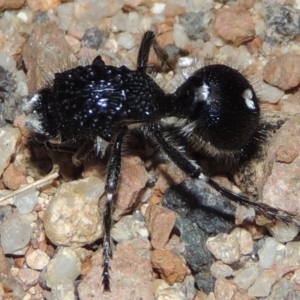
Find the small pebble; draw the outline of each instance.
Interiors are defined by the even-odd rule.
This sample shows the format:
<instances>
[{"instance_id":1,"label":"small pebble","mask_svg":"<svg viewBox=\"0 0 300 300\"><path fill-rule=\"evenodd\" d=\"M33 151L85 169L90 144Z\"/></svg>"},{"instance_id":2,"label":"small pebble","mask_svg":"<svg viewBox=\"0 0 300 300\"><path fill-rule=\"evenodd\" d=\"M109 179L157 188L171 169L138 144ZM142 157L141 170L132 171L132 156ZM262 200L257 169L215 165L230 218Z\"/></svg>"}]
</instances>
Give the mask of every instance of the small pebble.
<instances>
[{"instance_id":1,"label":"small pebble","mask_svg":"<svg viewBox=\"0 0 300 300\"><path fill-rule=\"evenodd\" d=\"M287 278L282 278L277 282L276 282L272 288L272 292L271 293L266 299L267 300L272 300L291 299L296 299L299 297L299 293L297 293L297 290L294 290L293 285L291 281L286 279Z\"/></svg>"},{"instance_id":2,"label":"small pebble","mask_svg":"<svg viewBox=\"0 0 300 300\"><path fill-rule=\"evenodd\" d=\"M300 242L289 242L288 244L287 242L285 249L285 253L284 257L283 264L287 266L293 266L300 265Z\"/></svg>"},{"instance_id":3,"label":"small pebble","mask_svg":"<svg viewBox=\"0 0 300 300\"><path fill-rule=\"evenodd\" d=\"M125 33L120 33L120 34L117 41L119 45L128 50L132 49L136 44L136 42L134 38L130 33L124 32Z\"/></svg>"},{"instance_id":4,"label":"small pebble","mask_svg":"<svg viewBox=\"0 0 300 300\"><path fill-rule=\"evenodd\" d=\"M237 286L244 290L248 290L248 289L255 281L258 276L262 271L259 267L258 265L254 264L249 266L238 270L233 273L234 277L233 281L235 282Z\"/></svg>"},{"instance_id":5,"label":"small pebble","mask_svg":"<svg viewBox=\"0 0 300 300\"><path fill-rule=\"evenodd\" d=\"M187 273L187 269L185 265L176 255L171 252L167 250L159 249L155 250L154 250L152 254L151 261L153 267L161 276L167 283L171 285L175 283L176 282L182 282L185 278Z\"/></svg>"},{"instance_id":6,"label":"small pebble","mask_svg":"<svg viewBox=\"0 0 300 300\"><path fill-rule=\"evenodd\" d=\"M176 283L171 286L169 285L164 281L160 279L156 279L154 283L154 291L155 299L162 299L166 300L171 299L181 300L190 299L194 299L194 298L196 294L196 290L194 286L194 278L191 276L187 276L185 280L181 283Z\"/></svg>"},{"instance_id":7,"label":"small pebble","mask_svg":"<svg viewBox=\"0 0 300 300\"><path fill-rule=\"evenodd\" d=\"M293 240L298 234L300 230L300 228L295 225L291 224L287 224L284 222L280 220L276 220L275 224L267 225L268 230L271 234L278 242L285 243Z\"/></svg>"},{"instance_id":8,"label":"small pebble","mask_svg":"<svg viewBox=\"0 0 300 300\"><path fill-rule=\"evenodd\" d=\"M220 261L217 261L213 263L210 269L212 273L212 275L216 278L228 277L232 275L233 271L231 267L227 265Z\"/></svg>"},{"instance_id":9,"label":"small pebble","mask_svg":"<svg viewBox=\"0 0 300 300\"><path fill-rule=\"evenodd\" d=\"M37 284L39 280L40 272L28 268L24 268L19 271L18 276L21 282L26 290L33 286Z\"/></svg>"},{"instance_id":10,"label":"small pebble","mask_svg":"<svg viewBox=\"0 0 300 300\"><path fill-rule=\"evenodd\" d=\"M15 152L17 143L19 142L21 138L21 134L18 128L2 127L4 128L0 128L0 151L1 155L0 160L0 172L1 176L4 170L8 165L10 161L11 157ZM1 66L1 61L0 64Z\"/></svg>"},{"instance_id":11,"label":"small pebble","mask_svg":"<svg viewBox=\"0 0 300 300\"><path fill-rule=\"evenodd\" d=\"M177 25L174 29L174 34L173 34L175 45L180 48L187 48L187 47L189 43L189 39L186 33L178 26Z\"/></svg>"},{"instance_id":12,"label":"small pebble","mask_svg":"<svg viewBox=\"0 0 300 300\"><path fill-rule=\"evenodd\" d=\"M38 249L28 254L30 255L26 255L26 262L28 266L32 269L38 270L42 270L48 263L50 259L50 257L43 251L39 249Z\"/></svg>"},{"instance_id":13,"label":"small pebble","mask_svg":"<svg viewBox=\"0 0 300 300\"><path fill-rule=\"evenodd\" d=\"M94 28L90 28L86 30L83 37L81 41L81 46L98 50L100 46L103 41L105 32L95 27Z\"/></svg>"},{"instance_id":14,"label":"small pebble","mask_svg":"<svg viewBox=\"0 0 300 300\"><path fill-rule=\"evenodd\" d=\"M267 297L270 293L271 289L277 278L277 274L275 270L269 269L270 270L265 270L258 276L253 285L249 288L248 293L249 296L254 297Z\"/></svg>"},{"instance_id":15,"label":"small pebble","mask_svg":"<svg viewBox=\"0 0 300 300\"><path fill-rule=\"evenodd\" d=\"M259 84L259 92L258 92L260 100L263 101L265 101L274 104L278 103L282 98L284 95L284 91L279 89L264 82L260 83Z\"/></svg>"},{"instance_id":16,"label":"small pebble","mask_svg":"<svg viewBox=\"0 0 300 300\"><path fill-rule=\"evenodd\" d=\"M228 8L224 8L219 10L216 16L215 27L217 34L225 40L233 43L237 46L241 44L254 38L255 34L255 30L254 25L251 14L248 10L243 9L239 7L232 7Z\"/></svg>"},{"instance_id":17,"label":"small pebble","mask_svg":"<svg viewBox=\"0 0 300 300\"><path fill-rule=\"evenodd\" d=\"M138 33L140 29L141 31L142 29L142 24L143 26L142 20L140 17L138 13L134 12L126 13L119 11L118 13L113 16L111 20L112 24L112 30L116 32L120 31L132 33Z\"/></svg>"},{"instance_id":18,"label":"small pebble","mask_svg":"<svg viewBox=\"0 0 300 300\"><path fill-rule=\"evenodd\" d=\"M16 195L16 196L14 200L14 204L17 208L20 214L27 214L31 213L38 202L38 193L37 191L33 189L30 189Z\"/></svg>"},{"instance_id":19,"label":"small pebble","mask_svg":"<svg viewBox=\"0 0 300 300\"><path fill-rule=\"evenodd\" d=\"M200 39L204 39L205 35L205 30L207 26L210 21L210 15L199 12L190 12L180 16L179 20L179 24L183 26L185 32L190 39L195 40Z\"/></svg>"},{"instance_id":20,"label":"small pebble","mask_svg":"<svg viewBox=\"0 0 300 300\"><path fill-rule=\"evenodd\" d=\"M148 227L151 237L151 244L154 249L163 249L166 245L169 239L172 230L175 224L176 214L172 211L162 207L158 205L150 204L147 209L146 212L147 227Z\"/></svg>"},{"instance_id":21,"label":"small pebble","mask_svg":"<svg viewBox=\"0 0 300 300\"><path fill-rule=\"evenodd\" d=\"M280 3L275 3L271 0L266 1L262 2L264 6L263 10L264 14L263 14L265 22L266 30L264 38L270 45L275 45L281 42L287 43L289 41L293 39L300 34L299 21L300 23L299 9L297 9L288 3L284 3L284 0Z\"/></svg>"},{"instance_id":22,"label":"small pebble","mask_svg":"<svg viewBox=\"0 0 300 300\"><path fill-rule=\"evenodd\" d=\"M265 269L271 268L274 263L275 263L275 259L278 254L278 250L284 253L284 247L283 245L279 243L273 238L268 237L263 245L261 249L258 250L259 262L259 266Z\"/></svg>"},{"instance_id":23,"label":"small pebble","mask_svg":"<svg viewBox=\"0 0 300 300\"><path fill-rule=\"evenodd\" d=\"M275 157L276 162L287 163L291 163L293 162L295 158L297 158L299 154L298 150L294 148L290 148L283 146L279 146L276 152Z\"/></svg>"},{"instance_id":24,"label":"small pebble","mask_svg":"<svg viewBox=\"0 0 300 300\"><path fill-rule=\"evenodd\" d=\"M62 3L61 5L57 6L55 10L57 13L58 20L59 24L59 28L60 28L65 31L67 31L70 29L72 22L73 19L74 3L70 2L66 3Z\"/></svg>"},{"instance_id":25,"label":"small pebble","mask_svg":"<svg viewBox=\"0 0 300 300\"><path fill-rule=\"evenodd\" d=\"M99 214L98 207L98 202L104 191L104 183L99 179L95 177L89 177L89 178L76 181L63 183L58 189L56 194L48 205L43 218L46 235L54 244L66 246L69 245L76 246L80 246L91 243L100 238L102 234L102 221ZM105 201L99 202L103 205Z\"/></svg>"},{"instance_id":26,"label":"small pebble","mask_svg":"<svg viewBox=\"0 0 300 300\"><path fill-rule=\"evenodd\" d=\"M136 219L132 215L128 216L121 217L120 221L115 224L114 225L111 231L111 235L114 240L118 242L119 242L132 239L138 237L144 238L148 238L149 233L144 222L142 222Z\"/></svg>"},{"instance_id":27,"label":"small pebble","mask_svg":"<svg viewBox=\"0 0 300 300\"><path fill-rule=\"evenodd\" d=\"M1 66L6 70L13 73L14 72L16 71L16 63L14 59L6 52L4 51L0 51L0 66Z\"/></svg>"},{"instance_id":28,"label":"small pebble","mask_svg":"<svg viewBox=\"0 0 300 300\"><path fill-rule=\"evenodd\" d=\"M64 279L52 288L52 294L54 299L62 300L66 299L70 300L74 300L78 298L75 297L75 288L73 283L69 278L65 278L67 279Z\"/></svg>"},{"instance_id":29,"label":"small pebble","mask_svg":"<svg viewBox=\"0 0 300 300\"><path fill-rule=\"evenodd\" d=\"M18 217L14 215L10 215L0 226L0 231L1 239L0 239L3 250L6 254L24 254L26 250L29 243L32 231L31 226L20 221Z\"/></svg>"},{"instance_id":30,"label":"small pebble","mask_svg":"<svg viewBox=\"0 0 300 300\"><path fill-rule=\"evenodd\" d=\"M239 290L239 289L232 280L228 280L224 278L221 278L216 280L214 291L215 299L229 299L250 300L250 297L247 297L246 293Z\"/></svg>"},{"instance_id":31,"label":"small pebble","mask_svg":"<svg viewBox=\"0 0 300 300\"><path fill-rule=\"evenodd\" d=\"M238 237L234 234L230 234L230 235L223 233L214 237L210 237L207 241L206 244L210 252L218 259L222 260L225 264L230 264L239 260L240 256L240 249Z\"/></svg>"},{"instance_id":32,"label":"small pebble","mask_svg":"<svg viewBox=\"0 0 300 300\"><path fill-rule=\"evenodd\" d=\"M238 227L232 231L230 235L236 235L238 238L239 239L240 251L242 255L247 255L251 253L253 249L253 241L250 233L246 230L242 228Z\"/></svg>"},{"instance_id":33,"label":"small pebble","mask_svg":"<svg viewBox=\"0 0 300 300\"><path fill-rule=\"evenodd\" d=\"M45 276L46 283L49 288L53 288L67 279L71 280L72 283L80 274L81 267L81 263L75 252L70 248L60 248L54 257L50 261L47 268Z\"/></svg>"},{"instance_id":34,"label":"small pebble","mask_svg":"<svg viewBox=\"0 0 300 300\"><path fill-rule=\"evenodd\" d=\"M84 31L89 28L97 27L99 23L105 19L105 18L112 17L114 18L121 10L124 5L124 0L116 0L112 2L109 0L104 0L100 1L96 0L74 0L74 21L77 27ZM126 28L122 28L122 25L120 24L123 31Z\"/></svg>"},{"instance_id":35,"label":"small pebble","mask_svg":"<svg viewBox=\"0 0 300 300\"><path fill-rule=\"evenodd\" d=\"M269 84L277 87L283 90L287 90L296 87L300 82L300 55L295 54L291 53L287 53L278 56L268 61L263 70L263 76L264 80L268 82Z\"/></svg>"}]
</instances>

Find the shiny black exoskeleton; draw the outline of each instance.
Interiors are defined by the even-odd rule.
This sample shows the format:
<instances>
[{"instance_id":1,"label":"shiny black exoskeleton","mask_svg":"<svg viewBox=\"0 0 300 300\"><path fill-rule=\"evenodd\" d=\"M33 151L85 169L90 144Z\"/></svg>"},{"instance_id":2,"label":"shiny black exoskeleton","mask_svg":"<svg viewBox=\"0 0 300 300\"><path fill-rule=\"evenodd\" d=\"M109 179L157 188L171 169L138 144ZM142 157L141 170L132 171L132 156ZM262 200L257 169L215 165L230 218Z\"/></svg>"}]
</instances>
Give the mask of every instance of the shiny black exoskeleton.
<instances>
[{"instance_id":1,"label":"shiny black exoskeleton","mask_svg":"<svg viewBox=\"0 0 300 300\"><path fill-rule=\"evenodd\" d=\"M43 140L57 140L64 141L81 136L92 138L99 136L109 142L118 130L128 124L154 120L165 115L165 105L163 101L165 94L161 88L141 69L133 71L124 66L119 68L105 65L99 55L92 64L84 67L80 66L62 73L56 73L52 86L41 90L27 103L28 119L27 126Z\"/></svg>"},{"instance_id":2,"label":"shiny black exoskeleton","mask_svg":"<svg viewBox=\"0 0 300 300\"><path fill-rule=\"evenodd\" d=\"M37 92L24 107L27 127L39 141L57 144L79 138L93 141L97 147L99 139L103 139L111 144L111 155L108 163L106 185L106 204L104 214L104 242L103 283L105 291L110 289L109 273L112 251L110 234L112 223L112 205L117 189L121 165L121 153L124 137L133 129L139 127L141 132L171 158L175 164L193 178L199 177L230 199L244 205L250 205L261 210L266 210L269 215L273 215L277 212L252 203L246 197L233 193L202 174L202 169L188 158L172 142L182 135L199 148L211 153L233 155L242 151L254 139L259 123L259 109L258 100L250 83L235 69L219 64L204 67L193 73L173 94L166 94L146 72L149 54L151 46L162 60L162 52L157 43L153 32L149 31L144 34L139 51L136 70L129 70L126 66L118 67L106 65L99 56L88 66L75 68L55 75L53 83ZM164 117L178 117L178 123L165 126Z\"/></svg>"}]
</instances>

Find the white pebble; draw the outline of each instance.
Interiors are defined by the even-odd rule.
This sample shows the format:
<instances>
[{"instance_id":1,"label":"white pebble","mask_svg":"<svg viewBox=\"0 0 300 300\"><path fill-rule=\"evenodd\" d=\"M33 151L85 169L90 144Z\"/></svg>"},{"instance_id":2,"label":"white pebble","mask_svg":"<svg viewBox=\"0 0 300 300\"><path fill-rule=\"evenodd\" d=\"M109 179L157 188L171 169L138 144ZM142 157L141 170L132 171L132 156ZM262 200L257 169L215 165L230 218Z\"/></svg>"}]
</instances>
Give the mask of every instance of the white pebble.
<instances>
[{"instance_id":1,"label":"white pebble","mask_svg":"<svg viewBox=\"0 0 300 300\"><path fill-rule=\"evenodd\" d=\"M152 13L155 14L161 14L165 8L166 4L164 3L159 2L155 2L152 7L151 10Z\"/></svg>"},{"instance_id":2,"label":"white pebble","mask_svg":"<svg viewBox=\"0 0 300 300\"><path fill-rule=\"evenodd\" d=\"M17 15L17 18L21 20L24 23L28 25L32 24L34 16L34 12L31 10L27 8L22 9Z\"/></svg>"},{"instance_id":3,"label":"white pebble","mask_svg":"<svg viewBox=\"0 0 300 300\"><path fill-rule=\"evenodd\" d=\"M174 26L174 33L173 33L175 44L178 47L183 49L187 48L187 47L189 43L189 39L187 35L180 27L176 26Z\"/></svg>"}]
</instances>

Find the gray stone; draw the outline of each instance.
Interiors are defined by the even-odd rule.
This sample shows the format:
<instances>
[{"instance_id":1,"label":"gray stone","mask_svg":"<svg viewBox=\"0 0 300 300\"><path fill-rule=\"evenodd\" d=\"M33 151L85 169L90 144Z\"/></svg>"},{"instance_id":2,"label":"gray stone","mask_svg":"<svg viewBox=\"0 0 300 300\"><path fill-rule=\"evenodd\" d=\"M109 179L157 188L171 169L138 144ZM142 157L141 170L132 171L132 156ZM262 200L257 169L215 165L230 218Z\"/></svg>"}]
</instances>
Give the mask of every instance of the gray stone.
<instances>
[{"instance_id":1,"label":"gray stone","mask_svg":"<svg viewBox=\"0 0 300 300\"><path fill-rule=\"evenodd\" d=\"M200 12L190 12L183 15L179 18L179 24L183 27L185 32L190 39L195 40L199 39L206 40L207 40L207 35L205 31L210 20L209 14Z\"/></svg>"},{"instance_id":2,"label":"gray stone","mask_svg":"<svg viewBox=\"0 0 300 300\"><path fill-rule=\"evenodd\" d=\"M15 196L14 200L14 204L17 208L20 214L27 214L32 212L35 206L38 202L38 193L37 191L33 189L29 189Z\"/></svg>"},{"instance_id":3,"label":"gray stone","mask_svg":"<svg viewBox=\"0 0 300 300\"><path fill-rule=\"evenodd\" d=\"M103 41L105 32L95 27L86 30L82 39L81 44L82 47L86 47L98 50L100 46Z\"/></svg>"},{"instance_id":4,"label":"gray stone","mask_svg":"<svg viewBox=\"0 0 300 300\"><path fill-rule=\"evenodd\" d=\"M271 268L275 261L277 251L276 247L280 245L275 239L268 237L263 245L261 249L258 250L259 261L259 265L264 269Z\"/></svg>"},{"instance_id":5,"label":"gray stone","mask_svg":"<svg viewBox=\"0 0 300 300\"><path fill-rule=\"evenodd\" d=\"M249 296L256 297L265 297L269 295L272 287L275 282L277 278L277 272L274 270L270 269L264 271L258 276L253 285L249 288L248 293Z\"/></svg>"},{"instance_id":6,"label":"gray stone","mask_svg":"<svg viewBox=\"0 0 300 300\"><path fill-rule=\"evenodd\" d=\"M74 7L74 3L70 3L63 3L58 6L57 6L56 10L58 18L59 24L59 26L62 30L67 31L69 30L72 24L73 14Z\"/></svg>"},{"instance_id":7,"label":"gray stone","mask_svg":"<svg viewBox=\"0 0 300 300\"><path fill-rule=\"evenodd\" d=\"M300 25L299 27L300 19L299 10L290 5L286 4L282 5L278 4L274 4L273 0L268 0L263 2L265 5L264 13L264 17L266 24L266 34L264 40L270 43L277 43L285 41L286 42L295 38L300 34Z\"/></svg>"},{"instance_id":8,"label":"gray stone","mask_svg":"<svg viewBox=\"0 0 300 300\"><path fill-rule=\"evenodd\" d=\"M253 284L261 272L261 269L256 265L252 265L250 266L249 266L234 272L234 278L233 280L240 289L246 290Z\"/></svg>"},{"instance_id":9,"label":"gray stone","mask_svg":"<svg viewBox=\"0 0 300 300\"><path fill-rule=\"evenodd\" d=\"M213 263L210 269L212 274L215 278L221 278L228 277L232 275L233 271L231 267L219 261Z\"/></svg>"},{"instance_id":10,"label":"gray stone","mask_svg":"<svg viewBox=\"0 0 300 300\"><path fill-rule=\"evenodd\" d=\"M118 242L124 241L125 240L129 240L138 237L144 238L148 238L149 234L148 230L146 226L145 222L142 222L136 219L134 216L130 215L131 216L125 216L120 219L120 221L115 224L114 225L111 231L111 235L114 240Z\"/></svg>"},{"instance_id":11,"label":"gray stone","mask_svg":"<svg viewBox=\"0 0 300 300\"><path fill-rule=\"evenodd\" d=\"M211 254L209 252L205 244L208 236L206 234L187 218L183 218L177 217L175 226L181 232L181 239L185 244L185 251L184 256L188 264L193 271L193 272L197 273L202 270L203 266L209 264L212 260Z\"/></svg>"},{"instance_id":12,"label":"gray stone","mask_svg":"<svg viewBox=\"0 0 300 300\"><path fill-rule=\"evenodd\" d=\"M60 248L56 254L50 261L47 267L47 270L45 276L46 283L48 287L53 288L62 283L68 278L72 283L80 275L81 267L81 263L74 250L67 248Z\"/></svg>"},{"instance_id":13,"label":"gray stone","mask_svg":"<svg viewBox=\"0 0 300 300\"><path fill-rule=\"evenodd\" d=\"M0 227L0 231L1 239L0 239L3 250L6 254L24 254L30 241L32 230L31 226L20 221L18 217L14 215L10 215L2 224Z\"/></svg>"},{"instance_id":14,"label":"gray stone","mask_svg":"<svg viewBox=\"0 0 300 300\"><path fill-rule=\"evenodd\" d=\"M52 289L53 298L59 300L63 300L67 299L70 300L74 300L76 299L75 294L75 288L73 283L70 279L66 278L64 279L62 279L62 281L55 285Z\"/></svg>"},{"instance_id":15,"label":"gray stone","mask_svg":"<svg viewBox=\"0 0 300 300\"><path fill-rule=\"evenodd\" d=\"M267 226L268 229L272 236L279 242L284 243L292 241L298 234L300 230L300 228L295 225L291 224L284 223L284 222L280 220L275 220L277 221L273 224Z\"/></svg>"}]
</instances>

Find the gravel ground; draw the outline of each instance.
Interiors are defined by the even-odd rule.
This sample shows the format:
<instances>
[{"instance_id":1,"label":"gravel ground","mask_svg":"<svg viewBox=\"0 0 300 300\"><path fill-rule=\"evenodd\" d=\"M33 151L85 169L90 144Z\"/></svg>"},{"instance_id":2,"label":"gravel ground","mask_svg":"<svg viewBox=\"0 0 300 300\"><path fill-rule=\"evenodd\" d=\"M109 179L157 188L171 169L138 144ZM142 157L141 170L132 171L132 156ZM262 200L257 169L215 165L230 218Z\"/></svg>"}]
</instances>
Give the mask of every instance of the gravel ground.
<instances>
[{"instance_id":1,"label":"gravel ground","mask_svg":"<svg viewBox=\"0 0 300 300\"><path fill-rule=\"evenodd\" d=\"M103 211L106 161L90 155L79 168L72 165L72 154L53 152L31 139L22 122L21 107L33 93L50 81L54 73L91 62L99 53L108 64L135 69L138 48L144 30L151 29L156 32L158 41L169 53L177 53L174 68L153 74L155 80L167 91L172 91L208 57L237 68L251 81L259 97L262 110L261 124L265 124L267 139L258 155L228 177L216 176L215 180L235 191L241 190L261 202L288 213L296 223L300 214L299 194L300 188L300 115L299 89L300 77L300 2L296 0L179 1L173 0L159 2L138 0L81 0L69 1L3 0L0 4L0 175L0 299L196 299L300 299L300 245L297 226L256 216L253 210L234 206L200 181L192 181L165 157L153 157L153 150L136 139L132 140L132 150L122 158L122 171L114 215L115 224L112 235L116 243L112 265L112 292L103 294L101 282L102 262L102 216L99 212ZM53 160L59 163L60 176L54 170L51 174ZM151 66L157 67L159 63L153 53L150 58Z\"/></svg>"}]
</instances>

